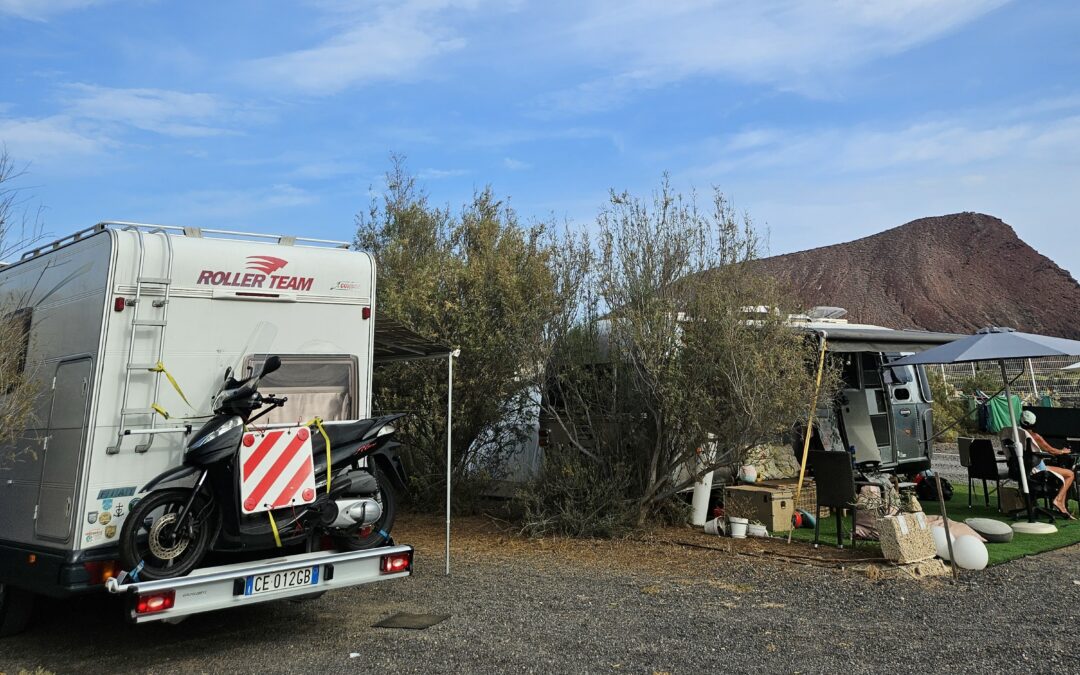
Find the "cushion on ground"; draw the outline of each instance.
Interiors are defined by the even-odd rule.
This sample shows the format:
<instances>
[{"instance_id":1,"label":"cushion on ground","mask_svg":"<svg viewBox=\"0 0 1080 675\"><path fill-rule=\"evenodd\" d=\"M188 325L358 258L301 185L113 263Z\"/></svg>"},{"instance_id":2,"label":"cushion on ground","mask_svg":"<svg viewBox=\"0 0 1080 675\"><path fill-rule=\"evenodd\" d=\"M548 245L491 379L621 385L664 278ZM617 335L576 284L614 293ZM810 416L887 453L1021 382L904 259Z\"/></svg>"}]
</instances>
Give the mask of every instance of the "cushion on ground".
<instances>
[{"instance_id":1,"label":"cushion on ground","mask_svg":"<svg viewBox=\"0 0 1080 675\"><path fill-rule=\"evenodd\" d=\"M1011 541L1013 537L1013 530L1008 524L989 518L968 518L964 522L984 538L989 543L1005 543Z\"/></svg>"}]
</instances>

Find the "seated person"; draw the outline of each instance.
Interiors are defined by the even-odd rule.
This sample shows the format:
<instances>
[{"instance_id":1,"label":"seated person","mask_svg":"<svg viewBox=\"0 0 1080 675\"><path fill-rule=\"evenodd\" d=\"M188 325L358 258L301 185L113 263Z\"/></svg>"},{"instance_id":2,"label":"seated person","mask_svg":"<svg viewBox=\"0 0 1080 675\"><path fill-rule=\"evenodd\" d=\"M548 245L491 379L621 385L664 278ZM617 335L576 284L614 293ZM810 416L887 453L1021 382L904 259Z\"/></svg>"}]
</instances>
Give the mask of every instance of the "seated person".
<instances>
[{"instance_id":1,"label":"seated person","mask_svg":"<svg viewBox=\"0 0 1080 675\"><path fill-rule=\"evenodd\" d=\"M1021 416L1020 425L1018 431L1021 448L1027 448L1027 439L1031 439L1031 449L1040 450L1051 455L1061 455L1072 454L1067 450L1055 448L1033 429L1037 417L1032 411L1024 411ZM1062 481L1062 485L1053 503L1056 509L1065 516L1071 519L1075 519L1068 511L1066 498L1069 489L1075 479L1074 472L1066 468L1055 466L1048 466L1041 459L1038 464L1032 468L1031 474L1048 471L1054 474ZM1012 436L1012 427L1004 427L999 434L1002 439L1011 440Z\"/></svg>"}]
</instances>

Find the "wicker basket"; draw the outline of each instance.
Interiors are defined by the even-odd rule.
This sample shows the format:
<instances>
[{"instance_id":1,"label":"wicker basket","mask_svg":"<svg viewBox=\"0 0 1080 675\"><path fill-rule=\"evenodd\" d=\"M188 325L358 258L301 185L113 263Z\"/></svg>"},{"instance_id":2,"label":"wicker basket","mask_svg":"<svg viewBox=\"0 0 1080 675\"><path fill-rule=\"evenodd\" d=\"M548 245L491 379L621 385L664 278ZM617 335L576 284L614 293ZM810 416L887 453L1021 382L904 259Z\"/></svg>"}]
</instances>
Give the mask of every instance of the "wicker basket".
<instances>
[{"instance_id":1,"label":"wicker basket","mask_svg":"<svg viewBox=\"0 0 1080 675\"><path fill-rule=\"evenodd\" d=\"M877 526L883 557L901 564L915 563L933 558L936 554L936 548L930 528L923 513L888 516L878 519Z\"/></svg>"}]
</instances>

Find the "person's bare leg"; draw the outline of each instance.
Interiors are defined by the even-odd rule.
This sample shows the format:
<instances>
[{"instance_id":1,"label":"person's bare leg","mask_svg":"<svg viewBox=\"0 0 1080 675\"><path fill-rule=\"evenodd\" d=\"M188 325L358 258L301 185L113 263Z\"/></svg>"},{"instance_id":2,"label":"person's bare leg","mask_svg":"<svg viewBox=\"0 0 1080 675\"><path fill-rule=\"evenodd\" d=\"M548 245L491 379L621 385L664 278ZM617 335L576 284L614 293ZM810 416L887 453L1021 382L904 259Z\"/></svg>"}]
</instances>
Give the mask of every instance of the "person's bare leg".
<instances>
[{"instance_id":1,"label":"person's bare leg","mask_svg":"<svg viewBox=\"0 0 1080 675\"><path fill-rule=\"evenodd\" d=\"M1068 491L1074 480L1074 473L1070 470L1059 467L1047 467L1048 469L1062 478L1063 482L1062 486L1053 502L1059 511L1067 515L1072 518L1067 508L1067 502L1066 498Z\"/></svg>"}]
</instances>

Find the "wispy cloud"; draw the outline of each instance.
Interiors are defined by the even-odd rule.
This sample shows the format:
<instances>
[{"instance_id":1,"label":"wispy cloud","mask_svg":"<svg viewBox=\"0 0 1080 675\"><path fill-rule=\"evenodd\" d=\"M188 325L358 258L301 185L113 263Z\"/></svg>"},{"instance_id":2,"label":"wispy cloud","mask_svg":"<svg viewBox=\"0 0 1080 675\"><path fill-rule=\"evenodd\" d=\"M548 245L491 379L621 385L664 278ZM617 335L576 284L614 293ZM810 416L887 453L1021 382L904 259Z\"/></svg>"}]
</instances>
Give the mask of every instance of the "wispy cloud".
<instances>
[{"instance_id":1,"label":"wispy cloud","mask_svg":"<svg viewBox=\"0 0 1080 675\"><path fill-rule=\"evenodd\" d=\"M103 3L110 0L0 0L0 15L6 14L29 20L44 20L50 16Z\"/></svg>"},{"instance_id":2,"label":"wispy cloud","mask_svg":"<svg viewBox=\"0 0 1080 675\"><path fill-rule=\"evenodd\" d=\"M673 0L665 3L652 0L593 0L583 3L568 46L608 73L541 98L547 106L571 112L592 112L616 107L634 92L698 76L720 76L739 81L764 82L782 89L821 94L829 77L879 58L899 53L949 33L1010 1L1006 0L839 0L813 3L800 0Z\"/></svg>"},{"instance_id":3,"label":"wispy cloud","mask_svg":"<svg viewBox=\"0 0 1080 675\"><path fill-rule=\"evenodd\" d=\"M1051 119L1001 121L1012 116L1008 113L976 119L959 118L916 123L893 128L882 127L828 128L802 132L777 129L755 129L704 142L720 159L693 173L707 175L736 174L751 171L770 171L812 166L815 173L869 173L918 167L966 167L1006 159L1010 161L1037 160L1049 162L1080 161L1080 110Z\"/></svg>"},{"instance_id":4,"label":"wispy cloud","mask_svg":"<svg viewBox=\"0 0 1080 675\"><path fill-rule=\"evenodd\" d=\"M478 0L410 0L403 2L383 0L369 3L321 2L316 4L333 15L330 20L334 27L331 35L315 46L248 61L239 67L238 74L243 79L266 88L320 95L336 93L354 86L389 80L398 81L415 77L437 57L464 48L467 43L464 37L449 27L445 19L449 12L474 9L480 4Z\"/></svg>"},{"instance_id":5,"label":"wispy cloud","mask_svg":"<svg viewBox=\"0 0 1080 675\"><path fill-rule=\"evenodd\" d=\"M436 180L463 176L472 173L467 169L442 169L428 168L422 170L417 173L417 177L422 180Z\"/></svg>"},{"instance_id":6,"label":"wispy cloud","mask_svg":"<svg viewBox=\"0 0 1080 675\"><path fill-rule=\"evenodd\" d=\"M502 163L505 168L512 171L519 171L531 169L533 165L527 162L509 157L505 157Z\"/></svg>"},{"instance_id":7,"label":"wispy cloud","mask_svg":"<svg viewBox=\"0 0 1080 675\"><path fill-rule=\"evenodd\" d=\"M100 153L113 143L107 138L84 127L68 116L58 115L39 119L29 118L0 118L0 139L14 158L19 161L28 161L50 163L61 159L82 158Z\"/></svg>"},{"instance_id":8,"label":"wispy cloud","mask_svg":"<svg viewBox=\"0 0 1080 675\"><path fill-rule=\"evenodd\" d=\"M289 183L283 183L263 187L228 190L194 190L167 196L158 195L152 204L137 204L132 207L135 212L146 211L150 217L150 222L164 222L207 223L211 224L224 222L233 223L255 219L269 213L296 208L308 208L319 202L319 196Z\"/></svg>"},{"instance_id":9,"label":"wispy cloud","mask_svg":"<svg viewBox=\"0 0 1080 675\"><path fill-rule=\"evenodd\" d=\"M70 115L90 120L123 124L143 130L170 136L191 137L219 135L228 131L221 124L237 114L236 108L219 97L204 93L193 93L147 88L113 88L84 84L73 84L66 87L71 96L67 103Z\"/></svg>"}]
</instances>

